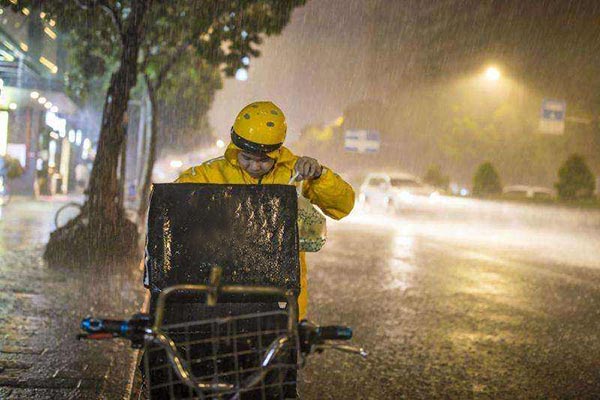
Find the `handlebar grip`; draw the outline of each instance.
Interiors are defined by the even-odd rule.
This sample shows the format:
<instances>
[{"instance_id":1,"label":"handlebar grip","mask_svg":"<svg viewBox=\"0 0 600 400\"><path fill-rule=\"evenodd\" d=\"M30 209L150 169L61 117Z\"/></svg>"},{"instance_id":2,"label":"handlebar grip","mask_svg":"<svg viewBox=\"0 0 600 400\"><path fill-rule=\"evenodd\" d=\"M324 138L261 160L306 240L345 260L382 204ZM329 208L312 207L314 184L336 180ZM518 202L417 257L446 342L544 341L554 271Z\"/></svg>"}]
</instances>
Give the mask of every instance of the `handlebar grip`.
<instances>
[{"instance_id":1,"label":"handlebar grip","mask_svg":"<svg viewBox=\"0 0 600 400\"><path fill-rule=\"evenodd\" d=\"M92 334L103 333L110 333L114 334L123 335L128 331L129 326L128 321L122 320L96 319L97 318L84 318L81 323L81 329L87 332Z\"/></svg>"},{"instance_id":2,"label":"handlebar grip","mask_svg":"<svg viewBox=\"0 0 600 400\"><path fill-rule=\"evenodd\" d=\"M325 340L349 340L352 338L353 332L351 328L346 326L337 326L321 326L316 329L316 333L320 339Z\"/></svg>"}]
</instances>

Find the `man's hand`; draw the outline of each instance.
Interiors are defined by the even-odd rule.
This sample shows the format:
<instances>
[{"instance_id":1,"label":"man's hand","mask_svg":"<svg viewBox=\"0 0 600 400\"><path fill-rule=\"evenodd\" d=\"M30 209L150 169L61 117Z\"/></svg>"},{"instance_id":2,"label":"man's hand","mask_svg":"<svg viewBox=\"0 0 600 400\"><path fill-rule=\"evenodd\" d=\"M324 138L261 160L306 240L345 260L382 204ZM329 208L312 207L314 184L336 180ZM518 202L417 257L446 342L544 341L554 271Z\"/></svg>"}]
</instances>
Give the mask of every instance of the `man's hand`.
<instances>
[{"instance_id":1,"label":"man's hand","mask_svg":"<svg viewBox=\"0 0 600 400\"><path fill-rule=\"evenodd\" d=\"M306 180L317 179L321 176L322 171L322 167L317 160L309 157L300 157L297 161L295 165L295 170L299 175L297 178L298 181L302 180Z\"/></svg>"}]
</instances>

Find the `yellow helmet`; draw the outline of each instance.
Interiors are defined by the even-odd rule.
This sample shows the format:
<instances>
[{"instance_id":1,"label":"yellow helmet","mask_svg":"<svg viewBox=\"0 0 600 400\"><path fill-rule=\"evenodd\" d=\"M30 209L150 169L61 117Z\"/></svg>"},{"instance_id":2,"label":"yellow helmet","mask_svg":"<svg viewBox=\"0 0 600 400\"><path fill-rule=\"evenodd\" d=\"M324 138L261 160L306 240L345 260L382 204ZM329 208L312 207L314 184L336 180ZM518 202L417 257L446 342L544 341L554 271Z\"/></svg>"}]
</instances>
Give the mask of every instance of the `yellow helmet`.
<instances>
[{"instance_id":1,"label":"yellow helmet","mask_svg":"<svg viewBox=\"0 0 600 400\"><path fill-rule=\"evenodd\" d=\"M280 148L286 138L287 126L285 116L280 108L270 101L263 101L259 102L254 102L244 107L237 116L231 131L231 139L234 144L242 150L254 153L270 153Z\"/></svg>"}]
</instances>

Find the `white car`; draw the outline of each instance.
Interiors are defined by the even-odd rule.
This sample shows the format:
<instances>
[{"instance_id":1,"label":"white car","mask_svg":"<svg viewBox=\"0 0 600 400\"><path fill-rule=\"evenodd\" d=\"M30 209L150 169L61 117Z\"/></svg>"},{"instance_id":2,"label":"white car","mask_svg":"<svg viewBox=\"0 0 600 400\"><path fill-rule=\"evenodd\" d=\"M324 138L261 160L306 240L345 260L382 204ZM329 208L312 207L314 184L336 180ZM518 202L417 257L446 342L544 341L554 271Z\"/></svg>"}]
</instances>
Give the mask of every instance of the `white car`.
<instances>
[{"instance_id":1,"label":"white car","mask_svg":"<svg viewBox=\"0 0 600 400\"><path fill-rule=\"evenodd\" d=\"M539 187L522 185L513 185L504 187L503 194L508 197L519 198L542 199L549 199L555 197L555 192L551 189L543 187Z\"/></svg>"},{"instance_id":2,"label":"white car","mask_svg":"<svg viewBox=\"0 0 600 400\"><path fill-rule=\"evenodd\" d=\"M366 178L360 188L359 203L366 209L371 211L382 210L393 212L403 209L413 209L422 208L423 205L429 205L434 202L439 196L439 192L432 186L422 183L420 179L410 174L402 173L389 174L385 173L371 173Z\"/></svg>"}]
</instances>

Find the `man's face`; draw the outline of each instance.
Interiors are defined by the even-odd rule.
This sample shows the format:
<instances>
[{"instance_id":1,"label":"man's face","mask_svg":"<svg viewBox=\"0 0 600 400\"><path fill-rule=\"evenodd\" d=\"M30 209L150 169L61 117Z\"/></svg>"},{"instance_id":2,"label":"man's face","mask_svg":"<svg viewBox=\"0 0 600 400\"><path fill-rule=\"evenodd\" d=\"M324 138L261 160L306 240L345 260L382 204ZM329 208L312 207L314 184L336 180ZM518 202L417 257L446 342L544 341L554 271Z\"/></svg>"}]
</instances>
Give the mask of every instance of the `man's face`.
<instances>
[{"instance_id":1,"label":"man's face","mask_svg":"<svg viewBox=\"0 0 600 400\"><path fill-rule=\"evenodd\" d=\"M250 175L254 178L257 179L268 173L273 167L275 160L270 158L263 154L252 153L244 152L238 152L238 162L243 169Z\"/></svg>"}]
</instances>

